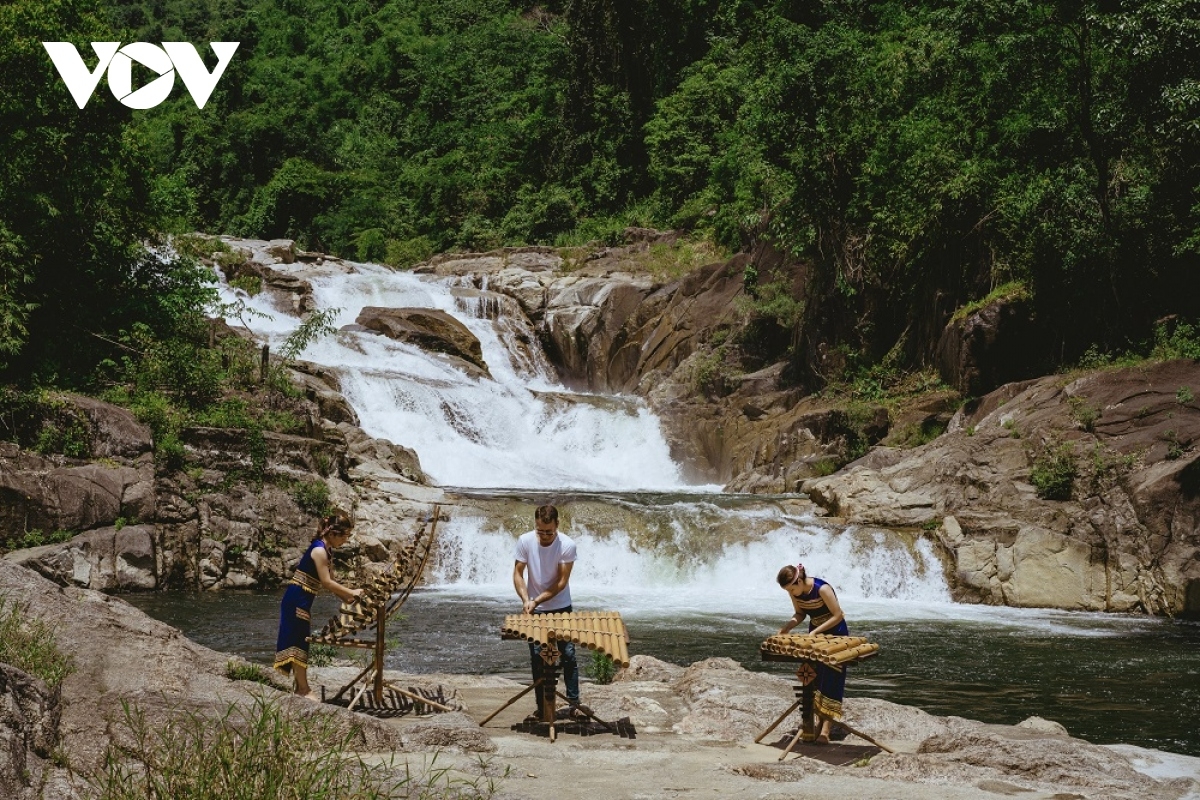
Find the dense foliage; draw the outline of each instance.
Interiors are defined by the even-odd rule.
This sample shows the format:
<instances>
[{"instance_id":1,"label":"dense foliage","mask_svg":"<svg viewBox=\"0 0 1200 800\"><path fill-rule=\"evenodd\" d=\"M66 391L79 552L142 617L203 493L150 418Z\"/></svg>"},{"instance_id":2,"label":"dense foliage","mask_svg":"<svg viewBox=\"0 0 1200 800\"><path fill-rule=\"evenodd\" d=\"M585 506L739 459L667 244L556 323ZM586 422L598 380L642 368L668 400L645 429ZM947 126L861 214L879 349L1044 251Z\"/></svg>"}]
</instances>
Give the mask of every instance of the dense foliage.
<instances>
[{"instance_id":1,"label":"dense foliage","mask_svg":"<svg viewBox=\"0 0 1200 800\"><path fill-rule=\"evenodd\" d=\"M67 313L80 332L110 330L115 316L156 317L155 296L188 297L187 281L153 293L145 288L183 275L134 259L130 249L151 226L294 238L304 246L406 267L438 250L614 238L629 223L692 228L733 250L768 243L805 266L792 291L792 349L801 370L834 347L860 362L927 362L938 333L955 310L1003 285L1030 299L1046 334L1047 366L1148 341L1156 319L1200 314L1200 0L1077 1L713 0L555 0L540 4L510 0L61 0L46 4L20 0L0 8L3 122L0 180L0 359L46 344L36 325ZM81 113L71 103L36 40L110 38L126 41L239 41L239 50L203 111L181 89L156 110L129 112L101 93Z\"/></svg>"}]
</instances>

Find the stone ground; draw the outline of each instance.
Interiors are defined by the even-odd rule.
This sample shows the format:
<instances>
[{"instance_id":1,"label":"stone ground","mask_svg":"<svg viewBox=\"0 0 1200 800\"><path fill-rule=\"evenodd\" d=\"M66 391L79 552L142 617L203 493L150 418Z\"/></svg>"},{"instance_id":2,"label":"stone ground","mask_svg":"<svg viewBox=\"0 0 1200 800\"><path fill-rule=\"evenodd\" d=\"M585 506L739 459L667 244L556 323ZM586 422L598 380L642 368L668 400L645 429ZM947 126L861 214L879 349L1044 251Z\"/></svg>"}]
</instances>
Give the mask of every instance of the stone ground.
<instances>
[{"instance_id":1,"label":"stone ground","mask_svg":"<svg viewBox=\"0 0 1200 800\"><path fill-rule=\"evenodd\" d=\"M410 763L452 768L457 777L481 787L494 786L497 800L536 798L603 798L607 800L650 800L654 798L753 798L757 800L852 797L867 800L989 800L1011 796L1031 800L1099 800L1129 796L1124 792L1099 789L1084 794L1056 789L1039 790L994 777L968 777L946 774L944 781L920 782L870 777L862 766L832 767L811 758L791 756L781 765L779 748L752 742L753 736L734 742L666 730L637 731L633 740L609 734L583 736L560 733L553 744L547 738L513 729L533 707L528 695L490 720L485 730L495 748L490 752L461 752L452 745L433 756L428 753L405 753ZM522 684L499 677L444 675L440 676L397 676L399 686L407 685L404 679L437 681L454 688L456 699L466 706L466 716L478 723L522 689ZM426 726L438 716L406 716L386 721L402 732ZM347 672L314 670L314 678L336 688ZM920 740L885 740L901 753L914 753ZM846 744L829 744L830 753L865 743L850 736ZM1186 791L1161 795L1198 798ZM777 740L776 731L766 741ZM763 720L764 728L774 716ZM1200 759L1191 760L1200 769Z\"/></svg>"}]
</instances>

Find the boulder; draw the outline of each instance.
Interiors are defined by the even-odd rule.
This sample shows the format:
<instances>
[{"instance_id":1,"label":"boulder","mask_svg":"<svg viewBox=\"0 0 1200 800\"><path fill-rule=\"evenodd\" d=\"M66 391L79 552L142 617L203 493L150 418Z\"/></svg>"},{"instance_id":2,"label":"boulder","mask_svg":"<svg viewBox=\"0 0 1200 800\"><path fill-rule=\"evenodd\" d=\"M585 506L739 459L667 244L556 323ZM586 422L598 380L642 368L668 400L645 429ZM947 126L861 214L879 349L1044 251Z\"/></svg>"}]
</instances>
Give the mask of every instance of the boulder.
<instances>
[{"instance_id":1,"label":"boulder","mask_svg":"<svg viewBox=\"0 0 1200 800\"><path fill-rule=\"evenodd\" d=\"M66 543L32 548L14 553L7 560L25 566L58 583L103 591L144 591L158 588L158 565L156 549L156 529L150 525L130 525L119 529L110 526L80 534Z\"/></svg>"},{"instance_id":2,"label":"boulder","mask_svg":"<svg viewBox=\"0 0 1200 800\"><path fill-rule=\"evenodd\" d=\"M937 344L936 363L942 379L965 396L981 396L1006 383L1033 377L1050 371L1050 365L1038 357L1047 350L1042 345L1030 302L1021 296L997 300L961 318L952 319L946 326Z\"/></svg>"},{"instance_id":3,"label":"boulder","mask_svg":"<svg viewBox=\"0 0 1200 800\"><path fill-rule=\"evenodd\" d=\"M376 752L397 749L402 745L396 730L383 721L287 695L258 683L231 680L225 676L228 656L191 642L169 625L155 621L119 598L84 589L61 587L18 565L0 561L0 595L21 597L29 606L29 613L53 628L59 650L71 658L76 668L61 683L61 714L58 725L58 744L74 770L84 773L98 764L114 733L119 733L123 702L144 712L152 730L172 718L194 712L217 717L231 702L251 707L258 698L279 701L288 714L327 714L333 723L336 742L345 736L353 748ZM40 716L29 714L35 724Z\"/></svg>"},{"instance_id":4,"label":"boulder","mask_svg":"<svg viewBox=\"0 0 1200 800\"><path fill-rule=\"evenodd\" d=\"M460 321L443 311L419 308L396 308L364 307L356 319L356 324L399 341L411 344L429 351L443 353L455 360L470 374L491 377L487 365L484 361L480 342Z\"/></svg>"},{"instance_id":5,"label":"boulder","mask_svg":"<svg viewBox=\"0 0 1200 800\"><path fill-rule=\"evenodd\" d=\"M123 459L135 459L150 452L153 448L151 432L148 426L138 421L132 411L93 398L71 394L64 394L57 397L85 414L92 427L91 454L92 458Z\"/></svg>"},{"instance_id":6,"label":"boulder","mask_svg":"<svg viewBox=\"0 0 1200 800\"><path fill-rule=\"evenodd\" d=\"M1200 453L1188 442L1200 442L1200 406L1190 400L1191 386L1200 387L1200 364L1176 361L1085 374L1069 380L1056 376L1004 386L956 413L943 436L921 447L873 455L835 475L805 480L800 487L821 507L854 523L932 528L950 561L949 574L956 599L1023 606L1200 615ZM1033 473L1050 455L1063 456L1073 472L1069 499L1040 498Z\"/></svg>"}]
</instances>

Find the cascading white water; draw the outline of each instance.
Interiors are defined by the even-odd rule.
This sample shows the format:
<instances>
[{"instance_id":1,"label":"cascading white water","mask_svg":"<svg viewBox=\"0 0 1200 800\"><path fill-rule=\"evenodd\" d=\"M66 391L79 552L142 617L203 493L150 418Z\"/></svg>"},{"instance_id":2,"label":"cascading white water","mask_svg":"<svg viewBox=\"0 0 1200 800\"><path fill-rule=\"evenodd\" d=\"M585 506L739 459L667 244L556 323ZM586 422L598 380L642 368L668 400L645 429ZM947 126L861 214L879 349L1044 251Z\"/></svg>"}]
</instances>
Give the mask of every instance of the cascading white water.
<instances>
[{"instance_id":1,"label":"cascading white water","mask_svg":"<svg viewBox=\"0 0 1200 800\"><path fill-rule=\"evenodd\" d=\"M884 531L868 529L835 530L805 517L783 512L767 503L751 509L725 509L695 499L643 509L648 517L669 516L669 537L654 544L637 544L642 533L576 519L569 530L581 554L571 577L572 597L590 607L615 606L636 614L641 608L659 615L680 611L756 616L772 609L779 613L791 607L773 579L779 568L803 556L808 570L833 584L842 600L874 606L886 617L895 616L887 604L923 605L949 603L950 598L938 560L927 540L911 545ZM439 551L432 581L446 592L503 600L513 595L511 578L515 537L525 531L498 529L494 520L459 513L439 530ZM752 527L758 534L741 542L706 548L693 541L704 534L703 525L721 517L729 524Z\"/></svg>"},{"instance_id":2,"label":"cascading white water","mask_svg":"<svg viewBox=\"0 0 1200 800\"><path fill-rule=\"evenodd\" d=\"M318 308L337 309L335 327L350 326L364 306L432 308L456 317L478 338L493 379L470 377L442 357L370 332L347 330L311 344L301 357L335 368L365 431L417 450L423 469L440 485L476 489L532 489L585 494L591 502L624 505L623 513L596 520L575 514L570 531L580 545L580 560L571 578L575 596L630 610L682 608L727 613L748 613L781 606L781 594L773 579L779 567L803 555L811 572L833 583L842 598L870 603L946 603L950 598L937 560L926 543L911 544L884 531L838 530L756 498L725 506L696 495L719 487L684 486L653 415L638 398L581 398L556 383L546 357L536 348L515 345L539 340L523 316L509 318L478 301L486 313L476 314L455 295L456 281L403 273L370 264L328 265L280 267L311 281ZM431 585L447 592L466 592L504 598L511 596L512 542L523 530L499 530L492 521L459 514L439 531L440 548ZM265 294L251 299L223 287L228 302L236 297L271 317L243 317L259 335L277 344L298 326L299 318L274 309ZM670 499L648 503L627 493L653 491L672 493Z\"/></svg>"},{"instance_id":3,"label":"cascading white water","mask_svg":"<svg viewBox=\"0 0 1200 800\"><path fill-rule=\"evenodd\" d=\"M304 268L319 308L340 308L334 323L337 327L352 325L363 307L418 307L442 310L462 322L479 340L493 380L470 377L439 356L373 333L347 330L311 344L302 357L338 369L344 394L359 415L364 431L416 449L425 472L439 485L480 488L564 488L617 490L685 488L654 416L637 398L610 401L574 395L556 383L543 354L519 357L511 343L519 336L536 343L538 337L525 320L478 318L462 311L452 292L452 282L392 271L382 266L354 264L349 270ZM245 320L255 332L277 343L298 325L299 320L272 307L268 297L241 299L272 318L249 317Z\"/></svg>"}]
</instances>

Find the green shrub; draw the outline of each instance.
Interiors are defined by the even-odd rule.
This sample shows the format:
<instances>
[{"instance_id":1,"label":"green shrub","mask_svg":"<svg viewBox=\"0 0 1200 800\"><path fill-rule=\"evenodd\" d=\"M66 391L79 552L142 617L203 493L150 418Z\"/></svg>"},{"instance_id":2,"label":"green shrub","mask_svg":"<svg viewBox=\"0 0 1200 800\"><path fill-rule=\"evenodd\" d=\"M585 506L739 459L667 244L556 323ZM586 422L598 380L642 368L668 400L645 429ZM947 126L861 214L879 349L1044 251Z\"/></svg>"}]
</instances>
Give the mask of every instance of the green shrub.
<instances>
[{"instance_id":1,"label":"green shrub","mask_svg":"<svg viewBox=\"0 0 1200 800\"><path fill-rule=\"evenodd\" d=\"M324 481L316 480L309 481L299 481L294 484L291 493L293 498L301 509L314 516L321 516L329 512L332 506L329 487Z\"/></svg>"},{"instance_id":2,"label":"green shrub","mask_svg":"<svg viewBox=\"0 0 1200 800\"><path fill-rule=\"evenodd\" d=\"M74 669L73 659L59 650L53 626L31 615L28 604L0 595L0 662L8 663L43 680L50 687L58 686Z\"/></svg>"},{"instance_id":3,"label":"green shrub","mask_svg":"<svg viewBox=\"0 0 1200 800\"><path fill-rule=\"evenodd\" d=\"M491 797L497 789L493 780L454 778L449 769L436 767L436 757L425 770L415 770L392 759L368 761L354 752L362 736L359 727L342 728L339 718L323 713L289 714L278 699L258 697L246 705L232 704L215 717L197 711L171 709L166 720L150 720L138 706L124 702L121 717L111 722L114 735L101 763L85 776L98 800L221 800L243 798L258 800L379 800L390 798L462 800Z\"/></svg>"},{"instance_id":4,"label":"green shrub","mask_svg":"<svg viewBox=\"0 0 1200 800\"><path fill-rule=\"evenodd\" d=\"M609 655L592 651L589 660L585 666L584 674L598 684L605 685L612 683L617 673L617 666Z\"/></svg>"},{"instance_id":5,"label":"green shrub","mask_svg":"<svg viewBox=\"0 0 1200 800\"><path fill-rule=\"evenodd\" d=\"M1066 500L1070 499L1078 469L1073 446L1068 442L1057 446L1050 442L1033 460L1030 479L1040 498L1050 500Z\"/></svg>"},{"instance_id":6,"label":"green shrub","mask_svg":"<svg viewBox=\"0 0 1200 800\"><path fill-rule=\"evenodd\" d=\"M417 264L428 260L435 252L435 244L424 235L404 240L388 240L384 260L386 264L401 269L407 269Z\"/></svg>"},{"instance_id":7,"label":"green shrub","mask_svg":"<svg viewBox=\"0 0 1200 800\"><path fill-rule=\"evenodd\" d=\"M772 320L785 330L791 330L803 316L804 303L791 295L791 282L783 277L774 281L755 284L753 294L740 295L735 301L736 308L747 317ZM757 271L754 278L757 282Z\"/></svg>"},{"instance_id":8,"label":"green shrub","mask_svg":"<svg viewBox=\"0 0 1200 800\"><path fill-rule=\"evenodd\" d=\"M92 426L84 413L68 402L46 390L17 391L4 387L0 392L0 435L40 454L61 454L74 458L88 458L91 454Z\"/></svg>"},{"instance_id":9,"label":"green shrub","mask_svg":"<svg viewBox=\"0 0 1200 800\"><path fill-rule=\"evenodd\" d=\"M228 283L231 288L240 289L250 296L255 296L262 292L263 284L262 277L255 275L242 275L229 280Z\"/></svg>"},{"instance_id":10,"label":"green shrub","mask_svg":"<svg viewBox=\"0 0 1200 800\"><path fill-rule=\"evenodd\" d=\"M1185 385L1179 388L1176 393L1176 400L1179 405L1187 405L1193 402L1195 398L1193 392L1190 387Z\"/></svg>"},{"instance_id":11,"label":"green shrub","mask_svg":"<svg viewBox=\"0 0 1200 800\"><path fill-rule=\"evenodd\" d=\"M1177 322L1172 326L1162 322L1156 326L1153 346L1149 357L1159 360L1186 359L1200 359L1200 329L1186 322Z\"/></svg>"},{"instance_id":12,"label":"green shrub","mask_svg":"<svg viewBox=\"0 0 1200 800\"><path fill-rule=\"evenodd\" d=\"M823 458L811 464L814 476L821 477L831 475L837 471L838 465L834 459L828 458Z\"/></svg>"},{"instance_id":13,"label":"green shrub","mask_svg":"<svg viewBox=\"0 0 1200 800\"><path fill-rule=\"evenodd\" d=\"M316 642L310 645L309 654L309 665L315 667L323 667L331 665L336 657L340 654L336 646Z\"/></svg>"},{"instance_id":14,"label":"green shrub","mask_svg":"<svg viewBox=\"0 0 1200 800\"><path fill-rule=\"evenodd\" d=\"M1079 425L1082 429L1088 432L1094 431L1096 421L1100 418L1101 414L1099 409L1089 404L1085 398L1074 396L1068 398L1069 414Z\"/></svg>"}]
</instances>

